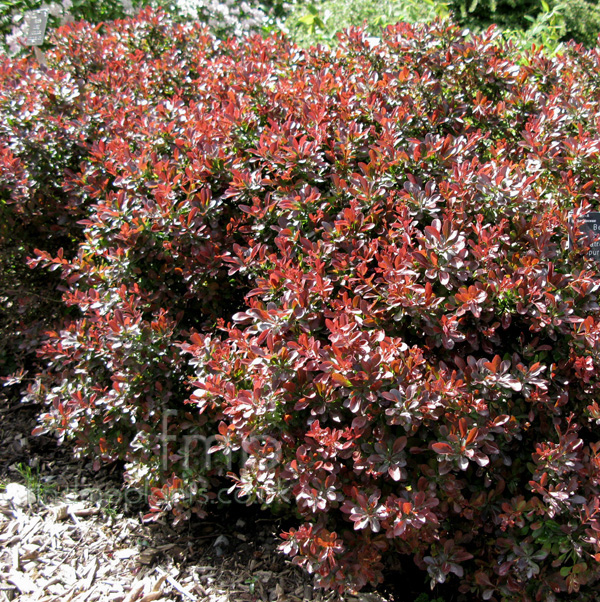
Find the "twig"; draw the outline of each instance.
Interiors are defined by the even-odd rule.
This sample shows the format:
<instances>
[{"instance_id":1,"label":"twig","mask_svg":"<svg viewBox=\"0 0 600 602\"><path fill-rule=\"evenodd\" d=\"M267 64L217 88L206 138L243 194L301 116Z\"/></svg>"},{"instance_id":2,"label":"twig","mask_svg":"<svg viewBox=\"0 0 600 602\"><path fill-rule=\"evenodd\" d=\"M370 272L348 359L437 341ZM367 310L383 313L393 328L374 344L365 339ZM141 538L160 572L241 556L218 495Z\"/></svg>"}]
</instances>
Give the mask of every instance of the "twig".
<instances>
[{"instance_id":1,"label":"twig","mask_svg":"<svg viewBox=\"0 0 600 602\"><path fill-rule=\"evenodd\" d=\"M173 578L167 573L159 567L155 569L161 574L166 577L166 580L178 591L182 594L195 602L197 598L187 590Z\"/></svg>"}]
</instances>

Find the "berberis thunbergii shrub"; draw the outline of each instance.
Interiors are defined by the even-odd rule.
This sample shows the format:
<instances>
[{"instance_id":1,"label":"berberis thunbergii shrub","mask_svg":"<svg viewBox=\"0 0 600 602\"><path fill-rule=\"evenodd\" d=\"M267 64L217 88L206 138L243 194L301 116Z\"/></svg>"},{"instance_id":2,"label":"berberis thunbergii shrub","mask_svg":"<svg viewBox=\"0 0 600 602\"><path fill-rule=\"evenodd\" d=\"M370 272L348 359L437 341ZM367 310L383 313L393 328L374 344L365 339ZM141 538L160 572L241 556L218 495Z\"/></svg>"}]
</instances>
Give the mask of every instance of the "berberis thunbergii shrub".
<instances>
[{"instance_id":1,"label":"berberis thunbergii shrub","mask_svg":"<svg viewBox=\"0 0 600 602\"><path fill-rule=\"evenodd\" d=\"M29 193L43 200L58 225L79 222L71 237L76 251L50 253L41 238L33 263L59 270L73 319L51 334L40 353L47 366L28 395L46 404L39 429L76 439L77 450L102 462L124 461L130 486L151 485L149 519L170 510L177 520L206 512L230 471L238 492L259 503L296 510L298 523L284 534L282 548L327 588L358 588L381 579L384 555L395 554L429 573L432 583L453 582L472 601L595 600L600 572L600 349L599 266L588 254L592 239L582 235L582 217L600 204L600 52L573 46L552 59L539 52L521 55L492 30L476 38L449 24L392 26L374 47L358 29L347 32L336 49L298 49L280 36L218 42L195 24L173 25L160 13L145 12L136 19L105 26L105 32L80 24L60 29L44 72L32 61L6 61L1 70L2 170L13 175L2 187L5 208L27 215ZM53 164L54 188L37 188L38 160ZM61 132L65 157L53 143L53 131ZM24 142L33 130L38 151L32 153ZM64 190L64 195L44 196L44 190Z\"/></svg>"}]
</instances>

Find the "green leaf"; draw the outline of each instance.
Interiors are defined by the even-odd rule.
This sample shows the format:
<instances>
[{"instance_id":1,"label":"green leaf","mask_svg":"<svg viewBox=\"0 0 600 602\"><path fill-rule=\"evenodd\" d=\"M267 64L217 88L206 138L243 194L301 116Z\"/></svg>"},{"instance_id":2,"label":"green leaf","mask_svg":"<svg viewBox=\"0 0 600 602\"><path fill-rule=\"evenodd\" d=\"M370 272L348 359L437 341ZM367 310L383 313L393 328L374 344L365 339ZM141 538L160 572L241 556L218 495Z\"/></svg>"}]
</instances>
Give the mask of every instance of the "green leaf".
<instances>
[{"instance_id":1,"label":"green leaf","mask_svg":"<svg viewBox=\"0 0 600 602\"><path fill-rule=\"evenodd\" d=\"M306 14L298 18L297 22L300 24L305 25L314 33L316 26L324 30L326 28L325 24L319 14L317 9L312 5L308 6L309 13Z\"/></svg>"},{"instance_id":2,"label":"green leaf","mask_svg":"<svg viewBox=\"0 0 600 602\"><path fill-rule=\"evenodd\" d=\"M301 23L306 25L311 26L314 24L316 17L314 14L310 13L303 16L298 19L298 23Z\"/></svg>"},{"instance_id":3,"label":"green leaf","mask_svg":"<svg viewBox=\"0 0 600 602\"><path fill-rule=\"evenodd\" d=\"M565 566L560 569L560 574L562 577L566 577L570 574L572 567L569 567Z\"/></svg>"}]
</instances>

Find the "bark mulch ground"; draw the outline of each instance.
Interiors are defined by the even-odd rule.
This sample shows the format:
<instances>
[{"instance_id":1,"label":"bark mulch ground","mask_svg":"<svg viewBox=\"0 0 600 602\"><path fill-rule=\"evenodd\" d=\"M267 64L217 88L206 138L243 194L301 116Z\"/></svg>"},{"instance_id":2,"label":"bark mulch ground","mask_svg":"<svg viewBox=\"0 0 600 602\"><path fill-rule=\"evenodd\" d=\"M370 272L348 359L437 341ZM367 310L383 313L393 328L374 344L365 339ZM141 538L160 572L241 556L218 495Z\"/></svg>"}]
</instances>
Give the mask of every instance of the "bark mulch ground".
<instances>
[{"instance_id":1,"label":"bark mulch ground","mask_svg":"<svg viewBox=\"0 0 600 602\"><path fill-rule=\"evenodd\" d=\"M334 593L312 588L312 579L277 551L280 521L258 511L238 504L204 521L191 522L176 530L166 523L143 524L140 518L144 508L135 506L122 491L119 471L115 468L93 472L90 461L75 460L67 446L58 446L52 437L30 437L39 409L0 398L0 601L37 602L147 602L155 601L240 602L270 601L375 602L413 602L416 594L404 586L404 594L363 593L341 597Z\"/></svg>"}]
</instances>

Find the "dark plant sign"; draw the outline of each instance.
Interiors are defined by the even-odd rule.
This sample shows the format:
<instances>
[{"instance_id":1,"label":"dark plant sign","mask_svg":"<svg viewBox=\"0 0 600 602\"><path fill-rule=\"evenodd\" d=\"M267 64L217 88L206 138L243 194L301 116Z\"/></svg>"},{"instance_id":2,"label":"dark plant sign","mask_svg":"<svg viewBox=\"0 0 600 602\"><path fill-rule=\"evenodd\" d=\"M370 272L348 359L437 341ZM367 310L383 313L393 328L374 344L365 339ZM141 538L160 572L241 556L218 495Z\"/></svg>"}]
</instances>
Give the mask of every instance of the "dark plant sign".
<instances>
[{"instance_id":1,"label":"dark plant sign","mask_svg":"<svg viewBox=\"0 0 600 602\"><path fill-rule=\"evenodd\" d=\"M28 26L27 36L25 42L26 46L41 46L44 42L48 18L48 11L45 9L40 9L31 11L27 14Z\"/></svg>"},{"instance_id":2,"label":"dark plant sign","mask_svg":"<svg viewBox=\"0 0 600 602\"><path fill-rule=\"evenodd\" d=\"M595 259L596 261L600 261L600 212L591 212L582 217L582 224L580 228L585 235L590 237L590 249L588 253L588 257Z\"/></svg>"}]
</instances>

